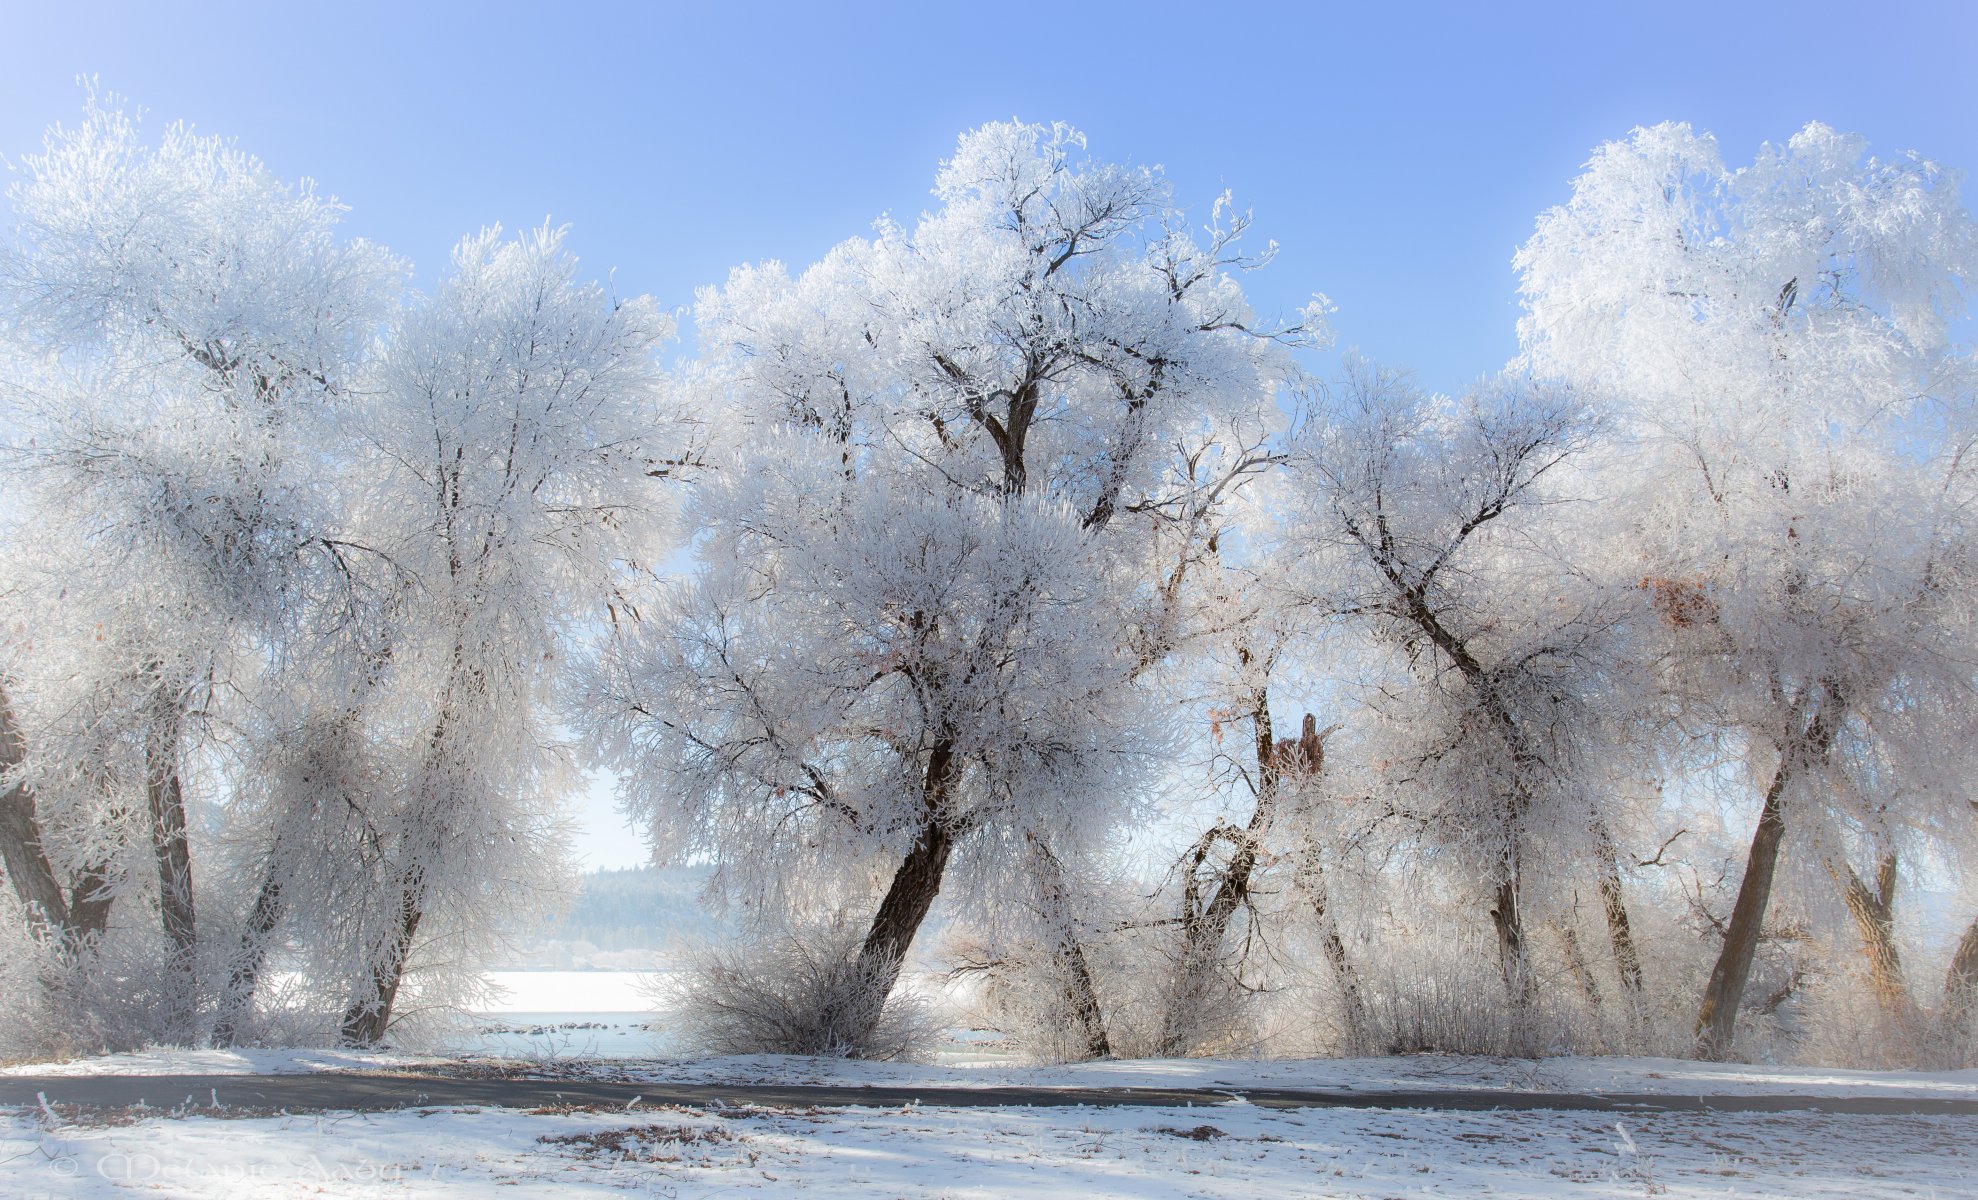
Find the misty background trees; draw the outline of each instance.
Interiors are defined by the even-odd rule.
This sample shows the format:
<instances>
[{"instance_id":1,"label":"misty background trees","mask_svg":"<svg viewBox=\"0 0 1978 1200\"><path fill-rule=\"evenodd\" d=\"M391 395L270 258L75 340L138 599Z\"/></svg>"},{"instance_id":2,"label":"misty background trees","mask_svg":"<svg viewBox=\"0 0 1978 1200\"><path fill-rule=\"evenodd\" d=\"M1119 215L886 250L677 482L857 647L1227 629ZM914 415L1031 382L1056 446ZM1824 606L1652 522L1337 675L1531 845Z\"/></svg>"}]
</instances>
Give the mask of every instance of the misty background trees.
<instances>
[{"instance_id":1,"label":"misty background trees","mask_svg":"<svg viewBox=\"0 0 1978 1200\"><path fill-rule=\"evenodd\" d=\"M1242 281L1273 258L1228 194L1191 207L1152 169L1097 160L1070 127L997 123L962 135L917 221L884 221L808 266L743 265L697 300L691 361L661 363L674 323L654 301L586 282L555 229L470 235L427 291L389 252L338 232L339 207L221 141L174 126L152 141L111 102L95 100L18 171L0 274L0 399L6 415L0 722L1 987L22 1014L6 1052L40 1054L142 1044L402 1038L472 1005L518 914L552 914L572 890L561 813L583 770L609 768L659 860L700 870L733 938L703 953L678 1002L707 1045L817 1053L910 1053L925 971L971 979L982 1016L1037 1055L1627 1051L1884 1063L1967 1062L1978 1003L1978 891L1972 890L1970 438L1977 372L1966 309L1978 248L1954 174L1814 125L1736 169L1686 126L1656 126L1604 147L1519 254L1522 356L1452 396L1357 358L1321 374L1327 298L1289 315L1253 312ZM653 904L651 946L669 945L669 906Z\"/></svg>"}]
</instances>

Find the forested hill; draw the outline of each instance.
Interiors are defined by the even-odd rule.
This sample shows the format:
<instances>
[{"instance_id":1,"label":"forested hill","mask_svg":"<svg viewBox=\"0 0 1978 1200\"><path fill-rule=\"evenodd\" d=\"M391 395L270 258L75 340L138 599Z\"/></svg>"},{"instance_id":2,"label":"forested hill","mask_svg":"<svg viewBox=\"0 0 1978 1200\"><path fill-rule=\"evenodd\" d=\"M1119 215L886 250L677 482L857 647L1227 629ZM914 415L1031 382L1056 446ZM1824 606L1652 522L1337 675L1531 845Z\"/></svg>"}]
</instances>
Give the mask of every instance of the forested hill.
<instances>
[{"instance_id":1,"label":"forested hill","mask_svg":"<svg viewBox=\"0 0 1978 1200\"><path fill-rule=\"evenodd\" d=\"M567 913L548 928L522 939L515 960L498 966L515 968L562 969L572 968L645 969L677 956L678 946L723 935L727 925L707 913L697 901L709 873L707 868L640 867L588 872L581 877L581 890Z\"/></svg>"}]
</instances>

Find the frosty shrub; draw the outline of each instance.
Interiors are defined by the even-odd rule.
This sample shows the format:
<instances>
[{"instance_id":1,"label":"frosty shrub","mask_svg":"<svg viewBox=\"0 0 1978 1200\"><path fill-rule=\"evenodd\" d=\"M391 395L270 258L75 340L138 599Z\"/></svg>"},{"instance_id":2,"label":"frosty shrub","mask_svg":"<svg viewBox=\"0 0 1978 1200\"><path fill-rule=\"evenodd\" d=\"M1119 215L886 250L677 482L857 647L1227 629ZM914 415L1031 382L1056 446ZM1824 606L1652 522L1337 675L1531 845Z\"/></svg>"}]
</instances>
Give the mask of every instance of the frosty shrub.
<instances>
[{"instance_id":1,"label":"frosty shrub","mask_svg":"<svg viewBox=\"0 0 1978 1200\"><path fill-rule=\"evenodd\" d=\"M1598 1025L1576 1009L1557 1002L1558 989L1542 988L1531 1003L1520 1006L1503 1003L1503 986L1492 958L1471 947L1442 946L1432 950L1392 953L1367 972L1364 1044L1374 1054L1465 1054L1531 1058L1578 1053L1598 1053L1604 1050Z\"/></svg>"},{"instance_id":2,"label":"frosty shrub","mask_svg":"<svg viewBox=\"0 0 1978 1200\"><path fill-rule=\"evenodd\" d=\"M971 943L961 954L962 963L950 976L956 982L974 977L972 1021L1003 1034L1006 1044L1028 1061L1047 1064L1082 1061L1092 1057L1079 1014L1080 992L1063 955L1038 941L1021 948L998 950L985 943ZM1111 994L1105 985L1120 981L1120 973L1100 960L1101 946L1086 945L1087 963L1093 971L1100 1009L1111 1018L1106 1031L1112 1050L1125 1057L1138 1057L1146 1037L1122 1036L1131 1017L1146 1010L1132 998Z\"/></svg>"},{"instance_id":3,"label":"frosty shrub","mask_svg":"<svg viewBox=\"0 0 1978 1200\"><path fill-rule=\"evenodd\" d=\"M0 1063L44 1061L74 1053L73 1040L49 974L58 967L58 953L45 942L32 936L22 924L0 921L0 993L9 999L8 1019L0 1022Z\"/></svg>"},{"instance_id":4,"label":"frosty shrub","mask_svg":"<svg viewBox=\"0 0 1978 1200\"><path fill-rule=\"evenodd\" d=\"M1250 1057L1263 1051L1262 993L1239 983L1237 954L1228 950L1190 956L1182 952L1171 926L1125 917L1140 910L1122 906L1106 934L1086 934L1084 960L1090 971L1111 1057L1129 1059L1156 1057ZM1035 924L1002 931L1000 937L966 936L951 941L944 953L957 963L950 979L971 981L972 1019L1003 1034L1009 1045L1030 1061L1041 1063L1081 1062L1094 1057L1081 1009L1085 993L1075 974L1076 961ZM1081 912L1103 904L1101 893L1081 892Z\"/></svg>"},{"instance_id":5,"label":"frosty shrub","mask_svg":"<svg viewBox=\"0 0 1978 1200\"><path fill-rule=\"evenodd\" d=\"M1258 995L1244 987L1237 974L1238 964L1228 952L1211 955L1176 954L1168 947L1149 948L1149 972L1161 990L1150 1009L1159 1013L1158 1035L1150 1040L1149 1051L1165 1055L1225 1057L1254 1054L1259 1040L1255 1010Z\"/></svg>"},{"instance_id":6,"label":"frosty shrub","mask_svg":"<svg viewBox=\"0 0 1978 1200\"><path fill-rule=\"evenodd\" d=\"M1760 1061L1783 1059L1866 1070L1954 1070L1978 1064L1978 1031L1949 1005L1912 1004L1893 1012L1879 1001L1867 971L1858 964L1848 964L1847 969L1825 971L1804 987L1804 1000L1769 1037L1746 1037L1742 1023L1737 1047L1742 1057Z\"/></svg>"},{"instance_id":7,"label":"frosty shrub","mask_svg":"<svg viewBox=\"0 0 1978 1200\"><path fill-rule=\"evenodd\" d=\"M838 926L809 925L742 942L697 950L679 979L656 985L653 994L687 1046L708 1055L787 1054L891 1061L924 1059L941 1033L942 1023L930 1001L910 988L886 989L899 972L897 962L875 963L861 953L857 931Z\"/></svg>"}]
</instances>

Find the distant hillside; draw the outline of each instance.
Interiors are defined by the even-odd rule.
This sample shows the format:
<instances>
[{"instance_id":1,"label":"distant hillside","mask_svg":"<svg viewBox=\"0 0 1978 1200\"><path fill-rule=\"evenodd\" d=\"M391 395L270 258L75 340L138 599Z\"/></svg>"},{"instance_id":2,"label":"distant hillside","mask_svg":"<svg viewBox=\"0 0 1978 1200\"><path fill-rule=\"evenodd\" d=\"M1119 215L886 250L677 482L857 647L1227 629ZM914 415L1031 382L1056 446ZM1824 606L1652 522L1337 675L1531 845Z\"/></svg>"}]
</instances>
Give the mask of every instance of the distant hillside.
<instances>
[{"instance_id":1,"label":"distant hillside","mask_svg":"<svg viewBox=\"0 0 1978 1200\"><path fill-rule=\"evenodd\" d=\"M727 924L708 915L697 901L709 875L707 868L638 868L588 872L581 877L581 892L568 913L548 929L523 938L512 960L490 965L496 969L648 969L676 959L680 944L718 938L727 933Z\"/></svg>"}]
</instances>

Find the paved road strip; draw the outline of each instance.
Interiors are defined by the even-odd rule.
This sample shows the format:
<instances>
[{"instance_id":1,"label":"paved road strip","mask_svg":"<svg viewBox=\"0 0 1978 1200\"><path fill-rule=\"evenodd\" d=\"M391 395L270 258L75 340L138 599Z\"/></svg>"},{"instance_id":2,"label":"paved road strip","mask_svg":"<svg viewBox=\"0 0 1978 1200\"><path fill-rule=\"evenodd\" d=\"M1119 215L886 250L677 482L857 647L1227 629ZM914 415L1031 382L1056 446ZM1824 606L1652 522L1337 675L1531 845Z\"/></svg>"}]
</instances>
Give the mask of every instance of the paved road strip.
<instances>
[{"instance_id":1,"label":"paved road strip","mask_svg":"<svg viewBox=\"0 0 1978 1200\"><path fill-rule=\"evenodd\" d=\"M143 1104L158 1108L382 1111L409 1107L470 1106L525 1108L578 1104L623 1109L637 1100L641 1105L894 1108L914 1104L930 1107L1206 1107L1241 1102L1277 1109L1324 1107L1474 1111L1549 1110L1637 1113L1674 1112L1813 1112L1872 1115L1978 1115L1978 1100L1928 1097L1758 1095L1578 1094L1485 1089L1325 1091L1273 1088L914 1087L795 1084L703 1084L515 1078L460 1078L436 1075L325 1072L296 1075L0 1076L0 1107L69 1104L93 1108L123 1108Z\"/></svg>"}]
</instances>

